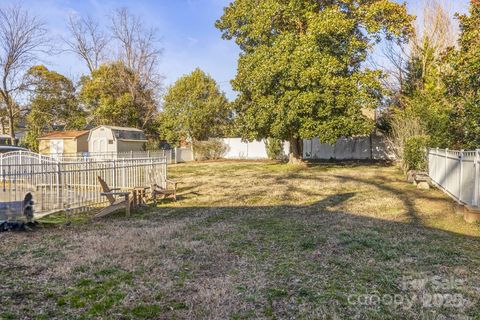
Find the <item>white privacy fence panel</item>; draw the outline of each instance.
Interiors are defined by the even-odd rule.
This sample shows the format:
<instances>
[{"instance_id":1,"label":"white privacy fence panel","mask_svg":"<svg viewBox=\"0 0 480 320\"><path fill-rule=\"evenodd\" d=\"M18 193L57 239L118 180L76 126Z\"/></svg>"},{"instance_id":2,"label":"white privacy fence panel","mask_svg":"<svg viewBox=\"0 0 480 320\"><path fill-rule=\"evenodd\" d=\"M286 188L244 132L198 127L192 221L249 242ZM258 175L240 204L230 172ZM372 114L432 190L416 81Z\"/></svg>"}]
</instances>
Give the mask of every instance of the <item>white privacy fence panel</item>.
<instances>
[{"instance_id":1,"label":"white privacy fence panel","mask_svg":"<svg viewBox=\"0 0 480 320\"><path fill-rule=\"evenodd\" d=\"M225 138L221 141L227 146L227 151L224 157L227 159L250 159L254 160L263 159L268 159L265 140L255 141L252 142L244 141L240 138ZM289 142L283 142L283 151L284 155L289 155Z\"/></svg>"},{"instance_id":2,"label":"white privacy fence panel","mask_svg":"<svg viewBox=\"0 0 480 320\"><path fill-rule=\"evenodd\" d=\"M96 176L102 177L111 188L118 188L122 190L129 190L136 187L146 187L153 183L165 186L165 177L167 177L167 160L162 158L114 159L109 160L64 162L56 161L50 158L30 153L24 153L21 158L14 154L6 154L1 157L0 174L0 202L10 202L21 201L29 191L33 194L35 216L39 217L51 213L61 211L68 211L72 212L81 211L104 205L107 199L99 195L102 191Z\"/></svg>"},{"instance_id":3,"label":"white privacy fence panel","mask_svg":"<svg viewBox=\"0 0 480 320\"><path fill-rule=\"evenodd\" d=\"M430 149L428 153L429 175L433 182L458 201L469 206L479 206L479 201L480 165L479 166L480 155L480 151L459 151L444 149Z\"/></svg>"},{"instance_id":4,"label":"white privacy fence panel","mask_svg":"<svg viewBox=\"0 0 480 320\"><path fill-rule=\"evenodd\" d=\"M180 163L184 162L193 161L194 159L192 149L187 147L183 147L185 148L175 148L174 151L174 155L173 157L174 161L172 162L176 163Z\"/></svg>"},{"instance_id":5,"label":"white privacy fence panel","mask_svg":"<svg viewBox=\"0 0 480 320\"><path fill-rule=\"evenodd\" d=\"M304 159L321 160L366 160L370 159L377 160L394 160L394 156L385 140L384 136L372 134L371 136L363 136L337 139L334 145L320 142L319 138L311 139L307 139L303 141L303 155Z\"/></svg>"}]
</instances>

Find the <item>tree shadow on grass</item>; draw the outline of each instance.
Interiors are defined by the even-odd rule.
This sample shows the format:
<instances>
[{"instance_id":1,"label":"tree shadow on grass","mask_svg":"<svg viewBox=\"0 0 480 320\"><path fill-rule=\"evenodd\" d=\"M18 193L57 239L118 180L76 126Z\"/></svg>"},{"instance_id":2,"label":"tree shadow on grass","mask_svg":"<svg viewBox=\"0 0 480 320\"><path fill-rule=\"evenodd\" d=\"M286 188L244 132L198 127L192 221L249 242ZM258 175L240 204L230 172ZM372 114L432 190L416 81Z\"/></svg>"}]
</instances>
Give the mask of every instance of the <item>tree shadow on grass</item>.
<instances>
[{"instance_id":1,"label":"tree shadow on grass","mask_svg":"<svg viewBox=\"0 0 480 320\"><path fill-rule=\"evenodd\" d=\"M183 224L183 228L161 243L161 247L144 248L136 253L134 242L129 252L120 252L115 243L100 244L112 258L136 256L141 267L142 257L167 251L179 266L189 266L170 274L172 280L181 275L187 279L164 293L160 301L155 302L158 311L151 316L172 318L236 316L251 314L250 318L268 317L285 318L316 318L333 314L340 318L384 318L415 318L418 314L430 311L439 312L448 317L461 313L474 317L479 311L478 306L471 306L461 309L425 308L420 304L406 310L390 305L369 306L353 305L347 300L360 294L404 295L419 293L412 288L402 289L402 277L422 280L434 276L449 280L453 276L466 281L465 286L447 294L460 292L467 300L476 301L479 293L474 290L480 285L475 273L479 266L478 254L480 239L427 227L413 221L407 223L383 220L354 214L338 208L356 196L356 192L344 192L329 196L310 205L228 206L164 206L138 216L134 213L127 219L122 212L98 222L104 226L98 232L108 231L108 225L113 221L124 226L123 232L136 234L139 243L156 243L151 239L163 236L149 233L142 234L142 228L158 225ZM105 317L116 312L127 312L114 304L105 308ZM407 209L415 211L415 205L403 194L400 199L408 204ZM169 306L170 301L177 301L186 307L178 310ZM14 301L14 291L7 287L5 295L9 301ZM132 308L143 303L133 295L129 304ZM70 307L74 313L83 311L69 305L57 307L60 312ZM164 263L160 260L148 266L162 269ZM395 188L388 186L386 191L398 193ZM433 288L425 288L427 293L437 293ZM100 301L109 295L95 296ZM123 270L121 263L113 267ZM219 279L227 279L217 285ZM202 297L203 292L212 293ZM119 283L118 290L124 288Z\"/></svg>"},{"instance_id":2,"label":"tree shadow on grass","mask_svg":"<svg viewBox=\"0 0 480 320\"><path fill-rule=\"evenodd\" d=\"M357 177L350 175L331 174L322 178L336 179L342 183L354 182L359 184L368 185L391 194L398 199L402 201L403 205L406 209L409 220L413 223L422 224L422 220L415 205L415 200L428 200L448 202L452 204L452 208L454 204L447 196L433 196L425 192L420 191L416 189L409 190L408 188L397 188L391 185L393 183L407 183L401 179L389 178L382 176L378 176L366 178ZM294 179L314 181L321 182L319 178L314 176L309 176L296 171L287 174L286 176L270 176L274 179L275 183L282 184L288 183L289 180ZM322 164L322 168L325 165L331 165L332 168L345 167L357 167L359 162L347 162L333 163L327 162ZM387 162L361 162L362 165L369 164L376 167L388 167L392 165ZM291 185L292 191L302 192L309 196L319 195L318 193L312 192ZM317 163L309 163L308 168L315 168L320 165ZM328 167L324 170L328 171Z\"/></svg>"},{"instance_id":3,"label":"tree shadow on grass","mask_svg":"<svg viewBox=\"0 0 480 320\"><path fill-rule=\"evenodd\" d=\"M455 276L469 284L456 290L438 292L432 287L424 288L424 292L450 294L461 292L467 301L475 301L479 296L471 290L480 284L474 272L465 270L475 270L479 268L478 251L480 247L480 238L460 234L423 226L416 215L414 202L404 193L398 195L405 205L411 220L407 222L396 222L358 215L337 209L344 203L355 197L356 193L348 192L329 196L311 205L299 206L280 205L276 206L202 207L185 207L169 213L168 219L197 219L188 233L194 239L219 239L237 259L241 257L251 261L256 268L250 269L247 263L245 271L255 278L255 271L266 275L262 280L266 285L262 288L251 288L243 282L237 285L246 287L245 291L264 294L263 303L271 303L273 315L280 318L298 316L297 302L319 310L321 305L329 305L341 317L359 316L363 317L382 316L414 318L417 313L440 312L448 317L458 314L475 315L479 312L478 306L469 305L463 309L424 308L420 303L407 311L386 305L371 309L367 306L353 306L348 303L347 297L361 293L379 292L386 295L403 294L419 294L414 287L402 292L402 278L409 277L420 281L437 277L443 281ZM398 193L394 188L386 187L386 191Z\"/></svg>"},{"instance_id":4,"label":"tree shadow on grass","mask_svg":"<svg viewBox=\"0 0 480 320\"><path fill-rule=\"evenodd\" d=\"M480 313L478 305L462 309L424 308L420 303L407 310L387 305L374 307L351 305L348 300L349 295L379 293L383 295L420 293L410 288L406 291L401 288L404 275L420 280L434 276L446 279L454 277L467 282L455 292L447 291L437 292L431 288L424 289L428 293L462 293L467 300L476 301L480 298L477 289L480 285L476 271L479 267L480 238L424 226L416 201L422 199L450 202L445 198L413 189L395 185L400 179L381 176L365 178L333 172L324 178L331 178L345 184L373 186L372 198L377 190L386 192L401 201L409 219L405 222L391 221L349 212L347 203L357 196L357 191L351 188L333 195L329 195L310 205L250 205L228 206L220 204L202 207L180 202L168 203L144 213L126 218L122 212L98 222L105 231L113 220L138 236L138 242L145 242L163 235L142 234L142 228L161 225L183 225L182 229L166 240L162 247L153 248L151 253L167 251L179 266L189 266L180 273L188 279L179 287L172 288L164 294L167 301L182 301L187 310L171 310L159 302L162 312L154 316L186 318L204 314L206 305L217 299L220 303L205 313L213 318L218 314L242 317L242 313L251 314L251 318L273 317L282 318L320 318L326 315L335 315L339 318L413 318L431 311L451 317L462 313L473 317ZM299 171L271 177L277 183L291 179L322 180ZM219 279L229 279L233 284L233 289L217 288L223 294L215 294L212 288ZM318 199L322 192L307 191L294 184L287 190ZM196 188L188 186L180 193L190 197ZM235 204L238 195L232 194L221 199ZM107 250L114 257L118 253L114 242ZM139 252L122 252L127 256L134 253L143 258L149 252ZM200 296L198 292L213 292L208 298ZM158 267L162 269L162 261L158 260ZM133 300L132 305L141 303ZM172 274L174 280L179 274Z\"/></svg>"}]
</instances>

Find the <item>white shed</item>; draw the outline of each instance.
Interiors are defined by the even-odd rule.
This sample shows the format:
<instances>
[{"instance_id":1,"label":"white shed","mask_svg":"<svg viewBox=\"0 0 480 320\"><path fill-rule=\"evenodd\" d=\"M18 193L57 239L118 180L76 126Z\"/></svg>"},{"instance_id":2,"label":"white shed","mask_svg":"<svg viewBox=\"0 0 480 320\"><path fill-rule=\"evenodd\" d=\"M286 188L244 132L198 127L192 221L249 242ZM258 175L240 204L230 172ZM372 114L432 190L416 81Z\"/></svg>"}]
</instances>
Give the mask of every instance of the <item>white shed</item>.
<instances>
[{"instance_id":1,"label":"white shed","mask_svg":"<svg viewBox=\"0 0 480 320\"><path fill-rule=\"evenodd\" d=\"M134 151L144 151L144 145L147 141L145 134L142 130L134 128L109 126L103 125L90 130L88 141L88 149L90 153L118 153Z\"/></svg>"}]
</instances>

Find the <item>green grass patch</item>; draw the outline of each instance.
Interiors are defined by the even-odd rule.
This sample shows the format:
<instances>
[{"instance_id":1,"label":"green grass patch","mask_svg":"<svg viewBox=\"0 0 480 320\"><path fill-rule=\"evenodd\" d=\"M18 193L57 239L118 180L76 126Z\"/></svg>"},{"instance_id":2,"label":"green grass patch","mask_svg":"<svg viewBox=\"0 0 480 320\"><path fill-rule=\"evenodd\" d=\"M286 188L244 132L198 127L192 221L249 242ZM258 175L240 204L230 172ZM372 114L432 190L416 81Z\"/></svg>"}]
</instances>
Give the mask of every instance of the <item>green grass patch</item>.
<instances>
[{"instance_id":1,"label":"green grass patch","mask_svg":"<svg viewBox=\"0 0 480 320\"><path fill-rule=\"evenodd\" d=\"M106 314L123 300L126 295L122 289L124 285L133 285L133 276L129 273L116 268L107 268L93 272L94 278L85 278L78 280L74 287L69 288L57 301L58 306L67 306L76 309L82 309L85 316L100 316Z\"/></svg>"}]
</instances>

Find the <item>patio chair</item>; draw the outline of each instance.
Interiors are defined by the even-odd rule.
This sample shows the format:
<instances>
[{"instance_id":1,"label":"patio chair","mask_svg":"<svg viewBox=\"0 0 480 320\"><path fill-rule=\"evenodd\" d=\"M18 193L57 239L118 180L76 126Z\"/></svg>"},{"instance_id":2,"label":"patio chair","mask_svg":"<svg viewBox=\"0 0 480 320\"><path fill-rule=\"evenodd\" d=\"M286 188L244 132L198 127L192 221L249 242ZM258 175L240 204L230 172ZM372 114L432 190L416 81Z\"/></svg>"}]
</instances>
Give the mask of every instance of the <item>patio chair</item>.
<instances>
[{"instance_id":1,"label":"patio chair","mask_svg":"<svg viewBox=\"0 0 480 320\"><path fill-rule=\"evenodd\" d=\"M116 188L114 189L110 188L106 182L99 176L97 176L98 181L102 188L103 192L101 192L101 195L106 197L110 205L102 210L96 214L94 218L98 218L103 217L121 209L125 209L126 213L126 216L130 216L130 209L131 205L130 192L118 191L121 189ZM117 195L120 198L116 198Z\"/></svg>"},{"instance_id":2,"label":"patio chair","mask_svg":"<svg viewBox=\"0 0 480 320\"><path fill-rule=\"evenodd\" d=\"M177 198L176 194L178 182L174 180L161 176L161 181L156 181L154 172L152 169L149 176L150 182L151 197L156 205L157 201L157 196L160 195L164 199L171 196L176 202ZM164 184L167 187L163 187ZM157 183L161 182L161 184Z\"/></svg>"}]
</instances>

